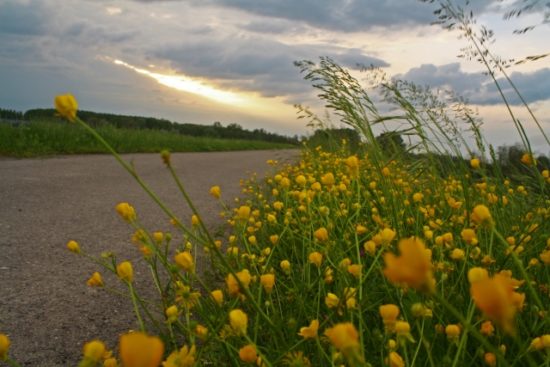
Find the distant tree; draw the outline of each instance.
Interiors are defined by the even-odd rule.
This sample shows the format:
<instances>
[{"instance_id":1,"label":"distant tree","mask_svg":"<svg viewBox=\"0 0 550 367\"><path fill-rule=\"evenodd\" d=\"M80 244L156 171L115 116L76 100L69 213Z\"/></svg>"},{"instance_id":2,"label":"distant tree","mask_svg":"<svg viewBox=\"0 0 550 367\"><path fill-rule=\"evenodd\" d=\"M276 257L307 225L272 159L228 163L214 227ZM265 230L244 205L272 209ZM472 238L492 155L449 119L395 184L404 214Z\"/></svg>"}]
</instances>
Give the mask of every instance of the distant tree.
<instances>
[{"instance_id":1,"label":"distant tree","mask_svg":"<svg viewBox=\"0 0 550 367\"><path fill-rule=\"evenodd\" d=\"M376 137L376 140L380 146L383 152L390 156L395 156L404 153L406 149L406 145L403 140L401 136L398 132L392 131L388 131L382 133Z\"/></svg>"}]
</instances>

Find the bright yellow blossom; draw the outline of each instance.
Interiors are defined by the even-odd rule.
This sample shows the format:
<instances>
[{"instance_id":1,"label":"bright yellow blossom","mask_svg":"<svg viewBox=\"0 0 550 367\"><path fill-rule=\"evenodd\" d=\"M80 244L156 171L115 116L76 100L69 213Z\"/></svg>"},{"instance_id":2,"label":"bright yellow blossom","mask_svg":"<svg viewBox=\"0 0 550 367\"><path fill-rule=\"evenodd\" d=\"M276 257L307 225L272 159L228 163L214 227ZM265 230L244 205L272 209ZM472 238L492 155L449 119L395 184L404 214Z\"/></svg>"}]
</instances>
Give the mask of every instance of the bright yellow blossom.
<instances>
[{"instance_id":1,"label":"bright yellow blossom","mask_svg":"<svg viewBox=\"0 0 550 367\"><path fill-rule=\"evenodd\" d=\"M327 329L324 334L328 337L331 343L340 351L345 355L349 355L354 353L358 350L359 346L359 336L358 332L353 324L348 322L337 324L331 328Z\"/></svg>"},{"instance_id":2,"label":"bright yellow blossom","mask_svg":"<svg viewBox=\"0 0 550 367\"><path fill-rule=\"evenodd\" d=\"M217 290L213 290L211 293L211 295L215 302L220 306L223 304L224 298L223 291L218 289Z\"/></svg>"},{"instance_id":3,"label":"bright yellow blossom","mask_svg":"<svg viewBox=\"0 0 550 367\"><path fill-rule=\"evenodd\" d=\"M189 251L184 251L175 255L174 260L178 266L179 267L185 271L190 272L194 272L195 264L194 266L194 261L193 257Z\"/></svg>"},{"instance_id":4,"label":"bright yellow blossom","mask_svg":"<svg viewBox=\"0 0 550 367\"><path fill-rule=\"evenodd\" d=\"M472 282L470 290L472 298L479 309L486 315L494 321L508 334L513 334L515 330L514 323L516 312L522 309L525 295L514 291L522 282L512 278L509 272L501 272L491 277L483 277Z\"/></svg>"},{"instance_id":5,"label":"bright yellow blossom","mask_svg":"<svg viewBox=\"0 0 550 367\"><path fill-rule=\"evenodd\" d=\"M327 229L323 227L321 227L314 232L314 236L319 242L323 242L327 241L329 237Z\"/></svg>"},{"instance_id":6,"label":"bright yellow blossom","mask_svg":"<svg viewBox=\"0 0 550 367\"><path fill-rule=\"evenodd\" d=\"M474 207L474 208L471 215L471 218L474 223L481 224L488 223L488 224L492 223L492 217L490 212L486 205L478 205Z\"/></svg>"},{"instance_id":7,"label":"bright yellow blossom","mask_svg":"<svg viewBox=\"0 0 550 367\"><path fill-rule=\"evenodd\" d=\"M176 321L178 317L179 312L177 306L173 305L171 306L169 306L165 311L165 313L167 320L168 323L172 323Z\"/></svg>"},{"instance_id":8,"label":"bright yellow blossom","mask_svg":"<svg viewBox=\"0 0 550 367\"><path fill-rule=\"evenodd\" d=\"M131 205L126 202L122 202L122 203L117 204L116 209L117 213L126 221L129 222L133 222L136 218L136 214L135 209Z\"/></svg>"},{"instance_id":9,"label":"bright yellow blossom","mask_svg":"<svg viewBox=\"0 0 550 367\"><path fill-rule=\"evenodd\" d=\"M57 111L60 116L67 119L73 123L76 118L76 114L78 109L78 104L76 100L72 94L66 94L64 95L59 95L55 97L54 102L55 107Z\"/></svg>"},{"instance_id":10,"label":"bright yellow blossom","mask_svg":"<svg viewBox=\"0 0 550 367\"><path fill-rule=\"evenodd\" d=\"M229 312L229 319L230 325L234 332L240 335L246 335L247 331L248 323L248 317L246 313L239 309L235 309Z\"/></svg>"},{"instance_id":11,"label":"bright yellow blossom","mask_svg":"<svg viewBox=\"0 0 550 367\"><path fill-rule=\"evenodd\" d=\"M260 276L260 282L262 285L267 294L271 293L275 282L275 275L273 274L264 274Z\"/></svg>"},{"instance_id":12,"label":"bright yellow blossom","mask_svg":"<svg viewBox=\"0 0 550 367\"><path fill-rule=\"evenodd\" d=\"M323 260L323 256L321 253L317 252L313 252L309 254L308 258L309 262L313 264L318 267L320 267Z\"/></svg>"},{"instance_id":13,"label":"bright yellow blossom","mask_svg":"<svg viewBox=\"0 0 550 367\"><path fill-rule=\"evenodd\" d=\"M299 332L298 335L303 337L305 339L309 339L316 338L318 333L319 323L320 322L316 319L311 321L310 325L305 327L301 327Z\"/></svg>"},{"instance_id":14,"label":"bright yellow blossom","mask_svg":"<svg viewBox=\"0 0 550 367\"><path fill-rule=\"evenodd\" d=\"M399 244L400 256L398 257L391 253L386 253L384 257L385 265L384 274L393 284L404 284L413 288L421 290L432 290L434 286L434 280L432 272L431 251L425 247L423 241L415 237L400 240Z\"/></svg>"},{"instance_id":15,"label":"bright yellow blossom","mask_svg":"<svg viewBox=\"0 0 550 367\"><path fill-rule=\"evenodd\" d=\"M7 335L3 334L0 333L0 361L5 360L7 359L9 348L11 344L11 342Z\"/></svg>"},{"instance_id":16,"label":"bright yellow blossom","mask_svg":"<svg viewBox=\"0 0 550 367\"><path fill-rule=\"evenodd\" d=\"M78 254L80 253L80 249L79 244L75 241L74 240L70 240L67 244L67 246L68 250L74 253Z\"/></svg>"},{"instance_id":17,"label":"bright yellow blossom","mask_svg":"<svg viewBox=\"0 0 550 367\"><path fill-rule=\"evenodd\" d=\"M233 296L238 294L240 292L240 288L239 284L237 280L233 275L234 274L229 274L226 278L226 284L228 288L229 294ZM248 269L245 269L236 273L238 279L245 288L248 288L252 278Z\"/></svg>"},{"instance_id":18,"label":"bright yellow blossom","mask_svg":"<svg viewBox=\"0 0 550 367\"><path fill-rule=\"evenodd\" d=\"M125 261L117 265L116 269L118 277L123 280L128 282L132 282L133 280L133 269L132 265L129 261Z\"/></svg>"},{"instance_id":19,"label":"bright yellow blossom","mask_svg":"<svg viewBox=\"0 0 550 367\"><path fill-rule=\"evenodd\" d=\"M119 342L119 354L122 362L122 366L127 367L158 367L162 358L164 350L164 346L162 342L158 337L150 336L141 332L134 332L121 335Z\"/></svg>"},{"instance_id":20,"label":"bright yellow blossom","mask_svg":"<svg viewBox=\"0 0 550 367\"><path fill-rule=\"evenodd\" d=\"M103 281L100 273L98 272L94 272L91 277L87 280L87 285L91 287L100 287L104 286L104 282Z\"/></svg>"},{"instance_id":21,"label":"bright yellow blossom","mask_svg":"<svg viewBox=\"0 0 550 367\"><path fill-rule=\"evenodd\" d=\"M171 353L167 360L162 363L162 367L191 367L195 366L195 358L196 348L193 344L190 349L187 345L184 345L179 351L175 351Z\"/></svg>"},{"instance_id":22,"label":"bright yellow blossom","mask_svg":"<svg viewBox=\"0 0 550 367\"><path fill-rule=\"evenodd\" d=\"M248 344L240 349L239 352L239 357L243 362L248 363L252 363L256 362L257 358L258 358L256 348L253 344Z\"/></svg>"},{"instance_id":23,"label":"bright yellow blossom","mask_svg":"<svg viewBox=\"0 0 550 367\"><path fill-rule=\"evenodd\" d=\"M394 304L386 304L379 307L379 313L383 320L384 325L386 331L391 333L395 331L395 324L400 313L399 307Z\"/></svg>"},{"instance_id":24,"label":"bright yellow blossom","mask_svg":"<svg viewBox=\"0 0 550 367\"><path fill-rule=\"evenodd\" d=\"M214 185L216 186L212 186L209 191L210 195L217 199L219 199L221 196L221 190L220 186Z\"/></svg>"},{"instance_id":25,"label":"bright yellow blossom","mask_svg":"<svg viewBox=\"0 0 550 367\"><path fill-rule=\"evenodd\" d=\"M389 367L403 367L406 365L405 364L402 358L397 352L393 351L389 353L388 362Z\"/></svg>"},{"instance_id":26,"label":"bright yellow blossom","mask_svg":"<svg viewBox=\"0 0 550 367\"><path fill-rule=\"evenodd\" d=\"M83 355L85 360L96 363L101 360L106 350L105 344L99 340L92 340L84 345L83 350Z\"/></svg>"}]
</instances>

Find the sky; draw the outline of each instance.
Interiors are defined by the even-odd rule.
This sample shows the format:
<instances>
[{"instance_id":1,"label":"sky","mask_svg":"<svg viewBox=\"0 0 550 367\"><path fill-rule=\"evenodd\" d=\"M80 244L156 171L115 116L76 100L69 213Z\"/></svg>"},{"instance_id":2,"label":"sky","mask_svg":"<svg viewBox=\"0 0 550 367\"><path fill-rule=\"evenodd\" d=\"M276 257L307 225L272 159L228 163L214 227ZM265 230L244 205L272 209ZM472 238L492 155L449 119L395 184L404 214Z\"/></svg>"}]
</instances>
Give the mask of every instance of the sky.
<instances>
[{"instance_id":1,"label":"sky","mask_svg":"<svg viewBox=\"0 0 550 367\"><path fill-rule=\"evenodd\" d=\"M490 143L497 145L510 145L519 141L519 137L496 90L478 62L456 57L467 44L457 31L448 31L433 23L435 5L415 0L66 0L0 0L0 107L23 111L33 108L51 108L56 94L73 93L84 110L164 118L178 122L210 124L218 120L223 124L237 123L248 129L260 128L287 135L311 133L304 120L298 120L295 104L305 105L322 116L323 109L314 89L292 62L299 60L319 61L320 56L330 57L360 80L365 78L356 65L375 65L391 76L436 88L451 89L468 99L484 120L483 128ZM478 23L495 31L496 41L490 46L492 51L504 59L518 58L550 52L549 24L542 24L523 35L512 34L514 29L541 23L544 12L550 9L545 0L520 17L505 21L502 14L517 2L524 5L526 0L473 0L473 9ZM537 116L546 133L550 134L550 57L511 67L508 72ZM517 100L512 98L512 107L524 124L536 151L548 155L550 148ZM505 87L505 95L511 95L511 87Z\"/></svg>"}]
</instances>

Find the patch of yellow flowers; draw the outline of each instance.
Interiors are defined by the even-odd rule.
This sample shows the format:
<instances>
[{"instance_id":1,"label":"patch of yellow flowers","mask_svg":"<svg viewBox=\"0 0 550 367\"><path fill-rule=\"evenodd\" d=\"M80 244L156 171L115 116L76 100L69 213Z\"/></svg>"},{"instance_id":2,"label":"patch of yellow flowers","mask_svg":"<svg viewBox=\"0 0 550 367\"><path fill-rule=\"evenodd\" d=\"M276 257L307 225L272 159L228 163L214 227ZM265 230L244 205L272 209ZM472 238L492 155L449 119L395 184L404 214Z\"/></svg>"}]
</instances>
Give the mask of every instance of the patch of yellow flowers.
<instances>
[{"instance_id":1,"label":"patch of yellow flowers","mask_svg":"<svg viewBox=\"0 0 550 367\"><path fill-rule=\"evenodd\" d=\"M106 271L117 275L130 291L141 331L122 334L117 355L96 339L84 345L81 366L169 367L202 365L311 366L337 365L360 366L442 365L454 360L456 365L470 364L490 366L512 364L544 365L550 356L548 307L550 291L550 199L527 182L514 183L479 174L484 169L478 157L464 162L461 171L443 177L415 165L390 160L376 164L363 154L352 155L345 151L331 153L318 150L304 151L301 160L292 166L269 162L277 171L263 180L254 176L241 184L245 198L236 199L234 210L225 204L220 186L213 186L208 192L222 203L230 234L214 238L204 228L198 211L187 222L168 215L176 234L149 231L138 223L135 210L128 202L117 205L116 212L136 230L132 237L146 264L162 276L155 277L162 303L161 310L151 310L133 287L134 273L130 261L117 262L114 253L96 259ZM59 114L74 122L82 123L76 116L76 102L69 95L57 97L55 103ZM87 281L88 286L108 287L98 270ZM0 359L8 359L9 338L0 334ZM66 247L78 256L91 256L77 243L71 240ZM205 262L217 276L215 281L204 276ZM171 170L169 153L163 151L162 159ZM197 256L203 256L207 261L197 262ZM522 163L533 164L529 156Z\"/></svg>"}]
</instances>

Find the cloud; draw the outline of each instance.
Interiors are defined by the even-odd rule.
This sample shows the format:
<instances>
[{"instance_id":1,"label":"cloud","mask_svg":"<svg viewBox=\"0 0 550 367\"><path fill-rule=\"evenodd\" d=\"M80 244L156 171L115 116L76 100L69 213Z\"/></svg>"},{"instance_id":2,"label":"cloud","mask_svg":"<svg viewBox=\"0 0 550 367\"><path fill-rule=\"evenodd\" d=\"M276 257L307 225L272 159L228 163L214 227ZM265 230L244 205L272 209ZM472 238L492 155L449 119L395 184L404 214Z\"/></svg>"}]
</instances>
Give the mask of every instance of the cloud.
<instances>
[{"instance_id":1,"label":"cloud","mask_svg":"<svg viewBox=\"0 0 550 367\"><path fill-rule=\"evenodd\" d=\"M184 1L199 6L209 5L237 9L252 14L270 18L290 20L296 22L302 22L312 27L336 31L348 32L365 31L377 27L405 28L414 25L426 25L436 19L432 13L436 8L433 4L422 3L417 0L388 0L384 1L372 0L262 0L188 0ZM472 8L476 12L485 10L492 0L478 0L467 9ZM263 26L255 24L256 31L264 31L272 34L274 26ZM159 0L134 0L141 2L159 2Z\"/></svg>"},{"instance_id":2,"label":"cloud","mask_svg":"<svg viewBox=\"0 0 550 367\"><path fill-rule=\"evenodd\" d=\"M439 88L450 89L462 96L467 98L471 103L481 105L492 105L504 103L496 87L489 76L482 73L468 73L461 70L459 62L438 66L431 64L426 64L411 69L406 73L395 76L395 78L413 82L417 84L430 86L432 88ZM550 99L550 88L546 87L550 84L550 68L545 68L530 73L514 72L509 76L522 94L523 98L529 103ZM504 77L497 78L497 80L510 104L518 105L522 103Z\"/></svg>"},{"instance_id":3,"label":"cloud","mask_svg":"<svg viewBox=\"0 0 550 367\"><path fill-rule=\"evenodd\" d=\"M0 3L0 34L6 34L28 36L33 36L42 34L46 28L45 23L47 20L50 13L49 9L45 8L41 3L26 3L26 4L15 1L7 0L7 1Z\"/></svg>"},{"instance_id":4,"label":"cloud","mask_svg":"<svg viewBox=\"0 0 550 367\"><path fill-rule=\"evenodd\" d=\"M171 61L171 66L189 76L202 77L217 79L228 87L257 92L266 97L285 96L311 91L309 84L304 82L299 75L298 70L293 64L295 60L309 59L316 60L320 56L330 56L343 65L355 68L357 64L381 66L388 66L388 63L381 59L363 54L360 49L350 49L326 45L290 45L275 40L252 36L234 37L195 43L165 46L154 54L155 57Z\"/></svg>"}]
</instances>

